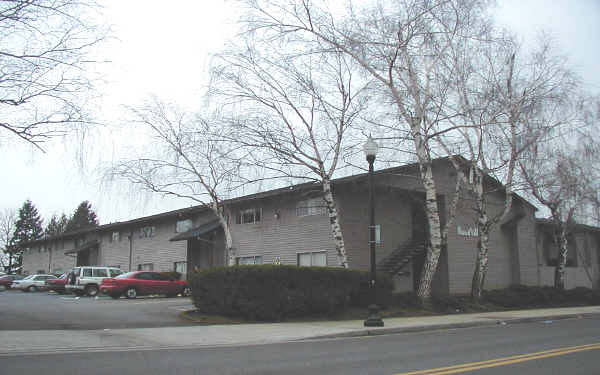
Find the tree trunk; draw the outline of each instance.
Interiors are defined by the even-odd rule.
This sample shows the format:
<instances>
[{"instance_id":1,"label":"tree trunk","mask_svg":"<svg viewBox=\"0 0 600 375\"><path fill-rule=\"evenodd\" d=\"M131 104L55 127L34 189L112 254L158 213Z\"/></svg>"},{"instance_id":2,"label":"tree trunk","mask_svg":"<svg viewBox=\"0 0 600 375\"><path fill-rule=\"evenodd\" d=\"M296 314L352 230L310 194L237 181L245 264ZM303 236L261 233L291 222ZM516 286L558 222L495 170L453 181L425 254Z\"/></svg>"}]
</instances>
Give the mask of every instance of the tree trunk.
<instances>
[{"instance_id":1,"label":"tree trunk","mask_svg":"<svg viewBox=\"0 0 600 375\"><path fill-rule=\"evenodd\" d=\"M225 218L219 216L219 220L223 228L225 239L225 250L227 258L227 262L228 266L233 266L236 264L236 260L235 253L233 247L233 242L231 234L230 227Z\"/></svg>"},{"instance_id":2,"label":"tree trunk","mask_svg":"<svg viewBox=\"0 0 600 375\"><path fill-rule=\"evenodd\" d=\"M481 299L485 280L487 274L488 266L489 232L489 228L486 221L487 217L484 213L479 222L478 227L479 235L478 233L477 253L476 264L472 282L471 296L474 303L479 303Z\"/></svg>"},{"instance_id":3,"label":"tree trunk","mask_svg":"<svg viewBox=\"0 0 600 375\"><path fill-rule=\"evenodd\" d=\"M560 224L555 236L556 243L559 250L558 264L557 264L555 272L555 279L554 284L555 288L559 289L564 290L565 286L565 271L567 259L568 247L566 229L564 225Z\"/></svg>"},{"instance_id":4,"label":"tree trunk","mask_svg":"<svg viewBox=\"0 0 600 375\"><path fill-rule=\"evenodd\" d=\"M336 249L339 265L344 268L349 268L348 264L347 257L343 235L341 228L336 205L331 189L331 184L329 179L323 179L322 184L324 194L323 198L326 204L331 227L331 231Z\"/></svg>"},{"instance_id":5,"label":"tree trunk","mask_svg":"<svg viewBox=\"0 0 600 375\"><path fill-rule=\"evenodd\" d=\"M483 176L479 172L474 165L471 171L473 178L472 190L476 195L476 207L478 214L478 219L477 223L478 233L477 252L476 263L472 281L471 297L474 302L479 303L481 299L488 267L489 234L491 227L487 213L484 195L483 184Z\"/></svg>"},{"instance_id":6,"label":"tree trunk","mask_svg":"<svg viewBox=\"0 0 600 375\"><path fill-rule=\"evenodd\" d=\"M423 267L419 286L417 291L417 295L423 306L428 306L431 302L431 292L433 279L437 270L438 263L442 247L441 227L439 211L437 200L435 182L433 178L431 162L420 163L421 175L426 193L426 201L425 205L429 228L429 243L426 260Z\"/></svg>"}]
</instances>

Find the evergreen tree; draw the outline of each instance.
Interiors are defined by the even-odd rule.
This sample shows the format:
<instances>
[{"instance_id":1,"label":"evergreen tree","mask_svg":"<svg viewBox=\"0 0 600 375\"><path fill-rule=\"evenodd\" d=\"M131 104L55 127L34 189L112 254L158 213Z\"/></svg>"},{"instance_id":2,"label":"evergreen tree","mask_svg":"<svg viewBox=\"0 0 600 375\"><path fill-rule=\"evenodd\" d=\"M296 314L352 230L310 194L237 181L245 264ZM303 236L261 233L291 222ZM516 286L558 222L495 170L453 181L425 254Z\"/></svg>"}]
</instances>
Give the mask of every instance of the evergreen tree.
<instances>
[{"instance_id":1,"label":"evergreen tree","mask_svg":"<svg viewBox=\"0 0 600 375\"><path fill-rule=\"evenodd\" d=\"M68 222L65 230L66 232L89 228L98 226L99 224L97 217L91 206L88 200L81 202Z\"/></svg>"},{"instance_id":2,"label":"evergreen tree","mask_svg":"<svg viewBox=\"0 0 600 375\"><path fill-rule=\"evenodd\" d=\"M50 221L45 229L45 236L53 236L58 235L66 231L67 223L68 225L69 220L64 213L59 217L55 214L51 217Z\"/></svg>"},{"instance_id":3,"label":"evergreen tree","mask_svg":"<svg viewBox=\"0 0 600 375\"><path fill-rule=\"evenodd\" d=\"M10 266L11 270L15 270L20 272L22 263L22 256L23 252L26 248L24 244L31 241L39 239L42 237L44 232L42 226L43 221L40 216L35 206L30 200L26 200L23 205L19 210L14 232L8 251L12 258L13 262Z\"/></svg>"}]
</instances>

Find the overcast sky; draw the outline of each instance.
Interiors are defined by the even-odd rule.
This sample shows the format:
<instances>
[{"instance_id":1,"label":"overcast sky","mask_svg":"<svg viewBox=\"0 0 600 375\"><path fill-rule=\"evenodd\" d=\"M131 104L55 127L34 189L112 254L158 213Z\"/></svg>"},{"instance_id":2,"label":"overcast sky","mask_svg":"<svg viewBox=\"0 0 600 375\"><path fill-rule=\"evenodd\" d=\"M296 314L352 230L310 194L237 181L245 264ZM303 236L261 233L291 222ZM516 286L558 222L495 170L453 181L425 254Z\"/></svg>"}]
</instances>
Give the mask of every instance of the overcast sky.
<instances>
[{"instance_id":1,"label":"overcast sky","mask_svg":"<svg viewBox=\"0 0 600 375\"><path fill-rule=\"evenodd\" d=\"M82 163L76 159L72 150L78 146L72 139L58 140L49 146L44 154L19 141L0 143L0 209L9 208L19 209L25 199L31 199L47 221L52 214L71 213L82 200L90 200L102 223L126 220L140 216L188 206L189 202L156 196L148 197L134 191L101 183L99 176L102 166L119 157L119 151L136 137L128 128L121 126L126 119L122 105L134 106L141 103L150 95L158 95L161 99L189 108L199 107L203 87L206 83L209 54L217 50L227 38L233 36L235 16L231 1L179 1L176 6L167 6L165 1L104 0L105 15L113 28L115 39L102 48L102 58L112 62L101 67L106 83L99 88L104 98L97 109L99 117L107 121L110 126L86 134L85 145L90 149ZM501 0L497 12L498 22L510 27L527 43L532 41L537 33L543 30L553 35L591 91L600 92L600 0L553 1Z\"/></svg>"}]
</instances>

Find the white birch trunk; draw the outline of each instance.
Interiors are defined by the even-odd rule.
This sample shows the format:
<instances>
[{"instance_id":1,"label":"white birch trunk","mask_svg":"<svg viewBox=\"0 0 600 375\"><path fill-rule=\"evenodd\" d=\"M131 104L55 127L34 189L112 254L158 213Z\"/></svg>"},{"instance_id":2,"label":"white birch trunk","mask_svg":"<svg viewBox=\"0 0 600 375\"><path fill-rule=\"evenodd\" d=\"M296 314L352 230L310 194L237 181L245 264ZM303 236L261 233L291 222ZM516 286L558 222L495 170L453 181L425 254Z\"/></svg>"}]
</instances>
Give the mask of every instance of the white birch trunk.
<instances>
[{"instance_id":1,"label":"white birch trunk","mask_svg":"<svg viewBox=\"0 0 600 375\"><path fill-rule=\"evenodd\" d=\"M344 268L349 268L348 264L346 250L336 205L331 189L331 183L329 179L323 179L322 184L324 195L323 193L323 198L326 204L333 238L339 265Z\"/></svg>"},{"instance_id":2,"label":"white birch trunk","mask_svg":"<svg viewBox=\"0 0 600 375\"><path fill-rule=\"evenodd\" d=\"M491 226L488 219L483 194L482 178L479 175L475 186L478 217L478 233L477 252L476 263L472 281L471 298L472 296L473 301L478 302L481 300L485 278L487 273L488 267L489 234Z\"/></svg>"},{"instance_id":3,"label":"white birch trunk","mask_svg":"<svg viewBox=\"0 0 600 375\"><path fill-rule=\"evenodd\" d=\"M432 285L442 248L442 242L440 217L437 202L436 188L432 173L432 166L430 161L424 158L424 162L420 162L420 170L426 194L426 201L425 205L429 228L430 237L426 260L424 264L417 292L417 294L423 305L428 305L430 302ZM425 148L421 146L421 151L417 154L425 153Z\"/></svg>"},{"instance_id":4,"label":"white birch trunk","mask_svg":"<svg viewBox=\"0 0 600 375\"><path fill-rule=\"evenodd\" d=\"M568 244L566 232L566 226L562 223L556 225L557 231L555 237L557 246L559 250L558 262L555 273L555 279L554 284L555 288L561 289L565 289L565 271L567 259L568 249Z\"/></svg>"}]
</instances>

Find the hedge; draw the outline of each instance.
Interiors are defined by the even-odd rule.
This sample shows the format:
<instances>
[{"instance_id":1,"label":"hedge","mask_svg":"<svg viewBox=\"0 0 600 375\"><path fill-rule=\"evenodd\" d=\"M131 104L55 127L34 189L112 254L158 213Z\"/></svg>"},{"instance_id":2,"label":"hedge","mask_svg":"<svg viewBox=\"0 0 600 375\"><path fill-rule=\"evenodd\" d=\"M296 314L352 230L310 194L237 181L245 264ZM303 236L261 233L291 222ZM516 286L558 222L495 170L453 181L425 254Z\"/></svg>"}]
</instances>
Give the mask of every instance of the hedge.
<instances>
[{"instance_id":1,"label":"hedge","mask_svg":"<svg viewBox=\"0 0 600 375\"><path fill-rule=\"evenodd\" d=\"M202 313L244 318L249 320L264 321L279 321L283 319L320 316L331 316L350 306L365 306L370 303L368 289L368 273L338 268L316 267L303 267L280 265L259 265L255 266L238 266L214 268L197 273L190 273L188 277L192 290L192 300L198 311ZM390 279L383 275L378 280L378 303L384 305L390 301L393 284Z\"/></svg>"},{"instance_id":2,"label":"hedge","mask_svg":"<svg viewBox=\"0 0 600 375\"><path fill-rule=\"evenodd\" d=\"M535 286L514 285L505 289L491 290L484 293L483 297L484 301L499 306L510 308L550 306L589 305L600 304L600 291L581 287L568 290L563 290L547 286L540 287Z\"/></svg>"}]
</instances>

